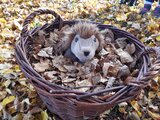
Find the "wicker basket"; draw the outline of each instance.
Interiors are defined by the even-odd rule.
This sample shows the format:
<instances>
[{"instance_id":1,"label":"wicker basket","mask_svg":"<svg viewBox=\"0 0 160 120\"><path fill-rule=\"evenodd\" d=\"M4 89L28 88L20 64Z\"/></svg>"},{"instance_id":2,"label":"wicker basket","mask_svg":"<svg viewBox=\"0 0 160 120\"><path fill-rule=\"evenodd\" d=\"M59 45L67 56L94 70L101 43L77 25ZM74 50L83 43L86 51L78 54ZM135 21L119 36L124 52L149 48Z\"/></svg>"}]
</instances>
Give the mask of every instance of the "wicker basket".
<instances>
[{"instance_id":1,"label":"wicker basket","mask_svg":"<svg viewBox=\"0 0 160 120\"><path fill-rule=\"evenodd\" d=\"M147 86L149 80L159 74L160 62L160 57L159 53L160 49L158 47L154 48L147 48L135 37L131 34L125 31L119 29L110 25L97 24L100 29L105 29L107 28L113 31L115 38L122 37L126 37L130 39L132 43L134 43L136 47L136 54L140 56L138 64L140 67L140 71L138 76L136 80L132 80L125 85L123 85L102 90L94 93L80 92L74 90L70 90L64 87L51 83L46 80L38 73L34 70L30 63L28 51L29 51L28 46L31 40L35 38L32 36L36 35L39 30L43 30L47 32L52 31L55 29L59 29L65 25L73 25L79 21L63 21L54 11L48 10L37 10L29 15L25 20L23 26L23 30L22 30L20 38L15 47L15 53L17 61L23 72L30 82L35 88L40 97L50 111L60 116L64 120L73 120L92 119L99 115L106 110L111 108L119 103L130 100L134 98L140 93L141 89ZM47 22L44 26L37 27L29 31L28 30L28 24L32 21L34 17L43 14L52 14L55 18L55 20L49 24ZM97 98L104 93L110 92L113 91L116 93L114 95L103 100ZM150 63L149 54L151 52L156 52L157 58L153 64ZM97 97L92 97L96 95Z\"/></svg>"}]
</instances>

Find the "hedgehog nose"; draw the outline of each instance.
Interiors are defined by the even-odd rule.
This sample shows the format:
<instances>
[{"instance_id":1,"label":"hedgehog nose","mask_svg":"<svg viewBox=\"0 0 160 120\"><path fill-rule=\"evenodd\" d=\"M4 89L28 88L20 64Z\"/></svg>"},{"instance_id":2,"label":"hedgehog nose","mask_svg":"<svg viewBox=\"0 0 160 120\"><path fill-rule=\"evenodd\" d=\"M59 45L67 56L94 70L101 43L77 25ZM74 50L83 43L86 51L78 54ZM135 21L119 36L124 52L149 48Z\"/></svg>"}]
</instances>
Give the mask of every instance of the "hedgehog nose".
<instances>
[{"instance_id":1,"label":"hedgehog nose","mask_svg":"<svg viewBox=\"0 0 160 120\"><path fill-rule=\"evenodd\" d=\"M84 51L84 56L87 56L91 53L89 51Z\"/></svg>"}]
</instances>

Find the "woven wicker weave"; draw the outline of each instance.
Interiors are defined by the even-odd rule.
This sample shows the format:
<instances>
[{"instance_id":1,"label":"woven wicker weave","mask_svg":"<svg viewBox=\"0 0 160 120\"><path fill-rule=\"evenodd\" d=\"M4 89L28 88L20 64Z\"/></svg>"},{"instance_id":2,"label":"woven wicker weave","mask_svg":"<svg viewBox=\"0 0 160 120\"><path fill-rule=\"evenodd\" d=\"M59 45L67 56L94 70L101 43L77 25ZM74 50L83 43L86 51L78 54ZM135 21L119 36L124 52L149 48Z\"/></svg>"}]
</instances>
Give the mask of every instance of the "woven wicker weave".
<instances>
[{"instance_id":1,"label":"woven wicker weave","mask_svg":"<svg viewBox=\"0 0 160 120\"><path fill-rule=\"evenodd\" d=\"M130 42L136 44L136 54L139 55L139 62L136 64L140 66L140 71L138 76L136 80L132 80L125 85L109 88L97 92L91 93L83 92L79 92L74 90L70 90L64 87L51 83L46 80L38 73L34 70L30 63L30 57L28 53L29 49L28 45L30 44L30 41L32 41L39 30L43 30L47 32L52 31L55 29L59 29L65 25L73 25L79 21L63 21L54 11L48 10L37 10L29 15L25 20L23 25L23 29L19 40L16 44L15 48L15 52L17 61L23 72L28 79L30 83L34 86L37 92L49 110L54 113L60 116L64 120L80 120L89 118L90 119L94 118L106 110L110 108L115 105L124 101L128 101L136 97L140 93L141 89L147 85L149 80L158 75L160 66L160 60L159 51L160 51L158 47L154 48L147 48L135 37L129 33L112 26L108 25L97 24L101 30L107 28L113 31L115 38L122 37L126 37L130 39ZM43 14L52 14L55 18L55 20L49 24L47 22L44 26L37 27L29 31L28 28L29 23L33 20L34 17ZM111 92L112 91L116 93L114 95L104 100L98 99L98 95L99 97L103 93ZM154 64L150 64L149 53L151 52L156 52L157 58Z\"/></svg>"}]
</instances>

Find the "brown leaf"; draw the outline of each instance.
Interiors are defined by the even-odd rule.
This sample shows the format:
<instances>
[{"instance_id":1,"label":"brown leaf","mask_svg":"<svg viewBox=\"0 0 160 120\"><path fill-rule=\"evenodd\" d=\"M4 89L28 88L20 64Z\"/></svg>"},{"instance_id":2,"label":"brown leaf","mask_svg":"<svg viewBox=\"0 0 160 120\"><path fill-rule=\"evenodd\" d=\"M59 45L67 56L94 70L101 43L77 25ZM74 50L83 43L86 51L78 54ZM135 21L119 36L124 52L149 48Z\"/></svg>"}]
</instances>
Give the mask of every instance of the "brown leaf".
<instances>
[{"instance_id":1,"label":"brown leaf","mask_svg":"<svg viewBox=\"0 0 160 120\"><path fill-rule=\"evenodd\" d=\"M35 114L41 112L42 110L42 109L36 106L37 107L33 107L30 111L31 114Z\"/></svg>"},{"instance_id":2,"label":"brown leaf","mask_svg":"<svg viewBox=\"0 0 160 120\"><path fill-rule=\"evenodd\" d=\"M97 85L100 81L101 83L101 74L96 74L96 75L91 77L92 84L95 85Z\"/></svg>"},{"instance_id":3,"label":"brown leaf","mask_svg":"<svg viewBox=\"0 0 160 120\"><path fill-rule=\"evenodd\" d=\"M124 51L121 49L117 49L116 52L118 56L119 56L122 63L129 63L133 62L133 58L131 56L128 52Z\"/></svg>"},{"instance_id":4,"label":"brown leaf","mask_svg":"<svg viewBox=\"0 0 160 120\"><path fill-rule=\"evenodd\" d=\"M112 63L104 63L103 67L102 68L103 76L106 77L108 73L109 67L114 65L110 64Z\"/></svg>"},{"instance_id":5,"label":"brown leaf","mask_svg":"<svg viewBox=\"0 0 160 120\"><path fill-rule=\"evenodd\" d=\"M84 87L87 86L92 86L92 84L90 80L88 79L84 79L86 80L78 81L77 79L76 83L76 87L80 87L78 90L82 92L85 92L89 90L91 88L89 87Z\"/></svg>"},{"instance_id":6,"label":"brown leaf","mask_svg":"<svg viewBox=\"0 0 160 120\"><path fill-rule=\"evenodd\" d=\"M48 59L40 61L40 63L33 63L33 65L34 69L38 72L43 72L48 69L49 69L50 65L50 61Z\"/></svg>"},{"instance_id":7,"label":"brown leaf","mask_svg":"<svg viewBox=\"0 0 160 120\"><path fill-rule=\"evenodd\" d=\"M118 72L118 76L119 78L122 77L130 75L130 71L127 65L124 65L120 67Z\"/></svg>"},{"instance_id":8,"label":"brown leaf","mask_svg":"<svg viewBox=\"0 0 160 120\"><path fill-rule=\"evenodd\" d=\"M125 52L126 50L129 54L133 55L131 54L135 53L136 49L135 45L133 43L131 44L127 44L125 48Z\"/></svg>"},{"instance_id":9,"label":"brown leaf","mask_svg":"<svg viewBox=\"0 0 160 120\"><path fill-rule=\"evenodd\" d=\"M160 114L152 112L151 111L147 109L147 111L150 117L151 117L155 120L160 120Z\"/></svg>"},{"instance_id":10,"label":"brown leaf","mask_svg":"<svg viewBox=\"0 0 160 120\"><path fill-rule=\"evenodd\" d=\"M57 75L57 71L46 71L48 72L44 72L44 75L46 79L51 80L56 80L57 78L56 73Z\"/></svg>"},{"instance_id":11,"label":"brown leaf","mask_svg":"<svg viewBox=\"0 0 160 120\"><path fill-rule=\"evenodd\" d=\"M122 38L118 38L115 40L118 46L118 47L122 49L126 47L127 43L126 40L128 39L124 37Z\"/></svg>"},{"instance_id":12,"label":"brown leaf","mask_svg":"<svg viewBox=\"0 0 160 120\"><path fill-rule=\"evenodd\" d=\"M64 68L69 72L75 72L77 69L78 68L74 65L63 65Z\"/></svg>"}]
</instances>

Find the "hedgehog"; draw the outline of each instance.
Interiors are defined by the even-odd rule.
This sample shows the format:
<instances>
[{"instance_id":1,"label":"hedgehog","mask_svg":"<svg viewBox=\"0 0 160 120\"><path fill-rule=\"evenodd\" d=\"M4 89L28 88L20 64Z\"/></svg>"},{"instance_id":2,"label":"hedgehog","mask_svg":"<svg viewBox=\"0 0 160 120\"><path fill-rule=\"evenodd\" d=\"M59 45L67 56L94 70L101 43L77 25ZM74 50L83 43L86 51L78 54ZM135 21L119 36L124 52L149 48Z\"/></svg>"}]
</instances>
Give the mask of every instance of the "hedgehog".
<instances>
[{"instance_id":1,"label":"hedgehog","mask_svg":"<svg viewBox=\"0 0 160 120\"><path fill-rule=\"evenodd\" d=\"M78 22L78 23L70 27L69 27L63 31L63 35L62 35L59 37L60 41L55 45L53 49L54 49L54 54L64 54L64 56L69 58L75 61L81 62L83 63L90 60L95 56L96 52L98 52L102 50L104 43L104 38L102 34L100 32L96 24L94 24L86 22Z\"/></svg>"}]
</instances>

